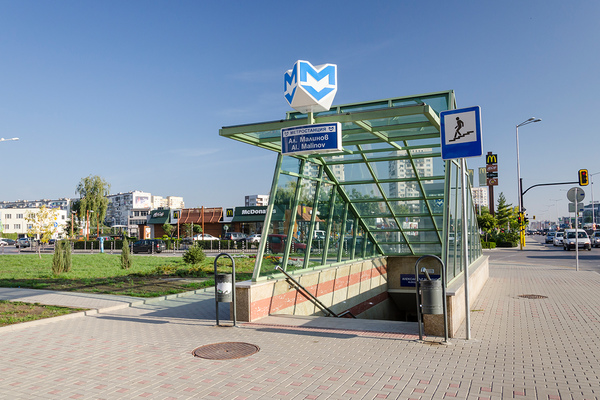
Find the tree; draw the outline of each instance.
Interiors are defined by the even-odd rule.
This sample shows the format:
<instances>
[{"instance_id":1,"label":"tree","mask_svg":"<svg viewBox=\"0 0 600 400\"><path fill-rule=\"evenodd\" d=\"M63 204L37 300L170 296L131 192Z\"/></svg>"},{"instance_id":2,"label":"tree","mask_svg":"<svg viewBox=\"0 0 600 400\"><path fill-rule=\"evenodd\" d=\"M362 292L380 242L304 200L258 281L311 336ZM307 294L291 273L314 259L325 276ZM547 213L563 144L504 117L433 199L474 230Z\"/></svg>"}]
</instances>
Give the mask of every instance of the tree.
<instances>
[{"instance_id":1,"label":"tree","mask_svg":"<svg viewBox=\"0 0 600 400\"><path fill-rule=\"evenodd\" d=\"M58 210L56 209L48 208L43 204L38 211L34 213L30 213L25 216L28 223L28 236L33 237L37 237L41 243L47 243L57 231ZM41 246L38 246L38 255L41 260Z\"/></svg>"},{"instance_id":2,"label":"tree","mask_svg":"<svg viewBox=\"0 0 600 400\"><path fill-rule=\"evenodd\" d=\"M76 189L76 193L78 193L80 197L79 201L78 214L79 220L87 220L87 214L88 210L93 212L90 217L90 223L92 226L96 225L100 225L100 222L104 221L109 202L106 196L108 196L110 188L110 184L98 176L94 175L89 176L81 179Z\"/></svg>"},{"instance_id":3,"label":"tree","mask_svg":"<svg viewBox=\"0 0 600 400\"><path fill-rule=\"evenodd\" d=\"M505 229L509 228L509 223L512 212L512 204L507 204L506 199L502 191L498 197L496 215L497 225L499 229Z\"/></svg>"},{"instance_id":4,"label":"tree","mask_svg":"<svg viewBox=\"0 0 600 400\"><path fill-rule=\"evenodd\" d=\"M481 229L485 232L486 236L486 241L489 234L495 229L497 225L497 221L495 217L488 213L481 214L483 215L477 217L478 224Z\"/></svg>"},{"instance_id":5,"label":"tree","mask_svg":"<svg viewBox=\"0 0 600 400\"><path fill-rule=\"evenodd\" d=\"M162 226L164 233L169 237L171 237L175 229L176 228L172 225L168 223L164 223Z\"/></svg>"}]
</instances>

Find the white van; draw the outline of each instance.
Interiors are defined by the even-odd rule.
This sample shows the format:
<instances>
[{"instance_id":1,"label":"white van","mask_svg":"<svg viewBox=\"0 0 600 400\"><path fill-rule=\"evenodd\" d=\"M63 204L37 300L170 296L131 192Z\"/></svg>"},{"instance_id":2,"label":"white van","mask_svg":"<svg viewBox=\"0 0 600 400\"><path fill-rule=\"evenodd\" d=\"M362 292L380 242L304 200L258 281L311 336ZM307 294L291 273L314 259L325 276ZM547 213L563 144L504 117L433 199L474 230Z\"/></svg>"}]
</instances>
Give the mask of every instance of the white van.
<instances>
[{"instance_id":1,"label":"white van","mask_svg":"<svg viewBox=\"0 0 600 400\"><path fill-rule=\"evenodd\" d=\"M563 242L563 246L564 250L568 250L575 249L576 244L578 248L586 249L591 251L591 242L585 230L581 229L566 229L564 235Z\"/></svg>"},{"instance_id":2,"label":"white van","mask_svg":"<svg viewBox=\"0 0 600 400\"><path fill-rule=\"evenodd\" d=\"M314 235L314 239L320 240L324 240L325 238L325 231L323 230L314 230L313 237Z\"/></svg>"}]
</instances>

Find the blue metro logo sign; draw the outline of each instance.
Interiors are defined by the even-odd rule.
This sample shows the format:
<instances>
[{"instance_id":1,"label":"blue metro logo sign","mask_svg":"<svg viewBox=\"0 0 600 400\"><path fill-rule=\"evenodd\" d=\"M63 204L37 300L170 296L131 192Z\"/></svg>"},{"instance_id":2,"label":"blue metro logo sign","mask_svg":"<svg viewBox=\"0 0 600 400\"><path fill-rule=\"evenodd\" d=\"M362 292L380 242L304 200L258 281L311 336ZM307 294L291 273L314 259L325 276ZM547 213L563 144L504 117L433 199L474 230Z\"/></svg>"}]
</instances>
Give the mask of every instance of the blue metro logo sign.
<instances>
[{"instance_id":1,"label":"blue metro logo sign","mask_svg":"<svg viewBox=\"0 0 600 400\"><path fill-rule=\"evenodd\" d=\"M292 69L287 71L284 75L284 96L292 108L300 112L311 112L326 111L330 108L337 91L337 65L333 64L326 64L314 66L307 61L298 60Z\"/></svg>"}]
</instances>

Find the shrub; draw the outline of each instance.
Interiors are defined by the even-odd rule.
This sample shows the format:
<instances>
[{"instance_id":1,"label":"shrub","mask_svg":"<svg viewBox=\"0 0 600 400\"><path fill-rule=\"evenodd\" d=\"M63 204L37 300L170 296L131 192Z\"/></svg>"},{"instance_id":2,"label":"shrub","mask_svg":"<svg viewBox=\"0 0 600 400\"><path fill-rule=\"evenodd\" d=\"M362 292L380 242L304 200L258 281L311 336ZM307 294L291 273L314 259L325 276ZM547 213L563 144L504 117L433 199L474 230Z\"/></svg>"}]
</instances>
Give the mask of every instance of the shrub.
<instances>
[{"instance_id":1,"label":"shrub","mask_svg":"<svg viewBox=\"0 0 600 400\"><path fill-rule=\"evenodd\" d=\"M130 254L129 245L127 239L124 239L122 245L122 249L120 261L121 261L121 268L124 269L130 269L132 262Z\"/></svg>"},{"instance_id":2,"label":"shrub","mask_svg":"<svg viewBox=\"0 0 600 400\"><path fill-rule=\"evenodd\" d=\"M187 264L191 264L195 265L201 263L206 257L206 256L203 250L200 246L195 245L191 247L183 254L183 261Z\"/></svg>"},{"instance_id":3,"label":"shrub","mask_svg":"<svg viewBox=\"0 0 600 400\"><path fill-rule=\"evenodd\" d=\"M62 241L57 243L56 242L55 249L52 264L52 272L55 274L59 274L63 272L64 266L64 261L63 256L64 252L62 250Z\"/></svg>"},{"instance_id":4,"label":"shrub","mask_svg":"<svg viewBox=\"0 0 600 400\"><path fill-rule=\"evenodd\" d=\"M70 272L72 264L70 244L67 240L61 240L56 243L55 248L52 265L52 272L55 274L59 274L65 272Z\"/></svg>"}]
</instances>

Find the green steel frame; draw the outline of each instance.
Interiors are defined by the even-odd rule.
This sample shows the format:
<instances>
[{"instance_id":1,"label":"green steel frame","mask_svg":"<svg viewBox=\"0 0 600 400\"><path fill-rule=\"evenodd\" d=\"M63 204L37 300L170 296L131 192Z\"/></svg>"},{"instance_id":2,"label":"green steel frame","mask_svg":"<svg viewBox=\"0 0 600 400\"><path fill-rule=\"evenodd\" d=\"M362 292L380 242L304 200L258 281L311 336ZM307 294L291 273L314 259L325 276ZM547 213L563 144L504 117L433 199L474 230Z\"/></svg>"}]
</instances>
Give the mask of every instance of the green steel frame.
<instances>
[{"instance_id":1,"label":"green steel frame","mask_svg":"<svg viewBox=\"0 0 600 400\"><path fill-rule=\"evenodd\" d=\"M432 254L442 256L449 268L449 279L461 272L460 223L460 172L460 163L441 161L439 112L456 108L454 91L446 91L415 96L336 106L327 112L308 114L289 112L285 120L221 128L219 135L279 153L274 174L262 240L259 246L253 280L258 280L274 273L274 266L265 267L265 256L271 255L284 269L317 268L337 263L380 255L398 256ZM304 124L340 122L342 126L343 151L336 153L281 156L281 129ZM475 260L481 253L474 213L469 213L470 259ZM276 229L288 238L274 251L282 256L272 255L274 248L267 238ZM276 206L286 212L284 224L276 228L271 222L271 216ZM317 238L314 233L324 227L325 235Z\"/></svg>"}]
</instances>

